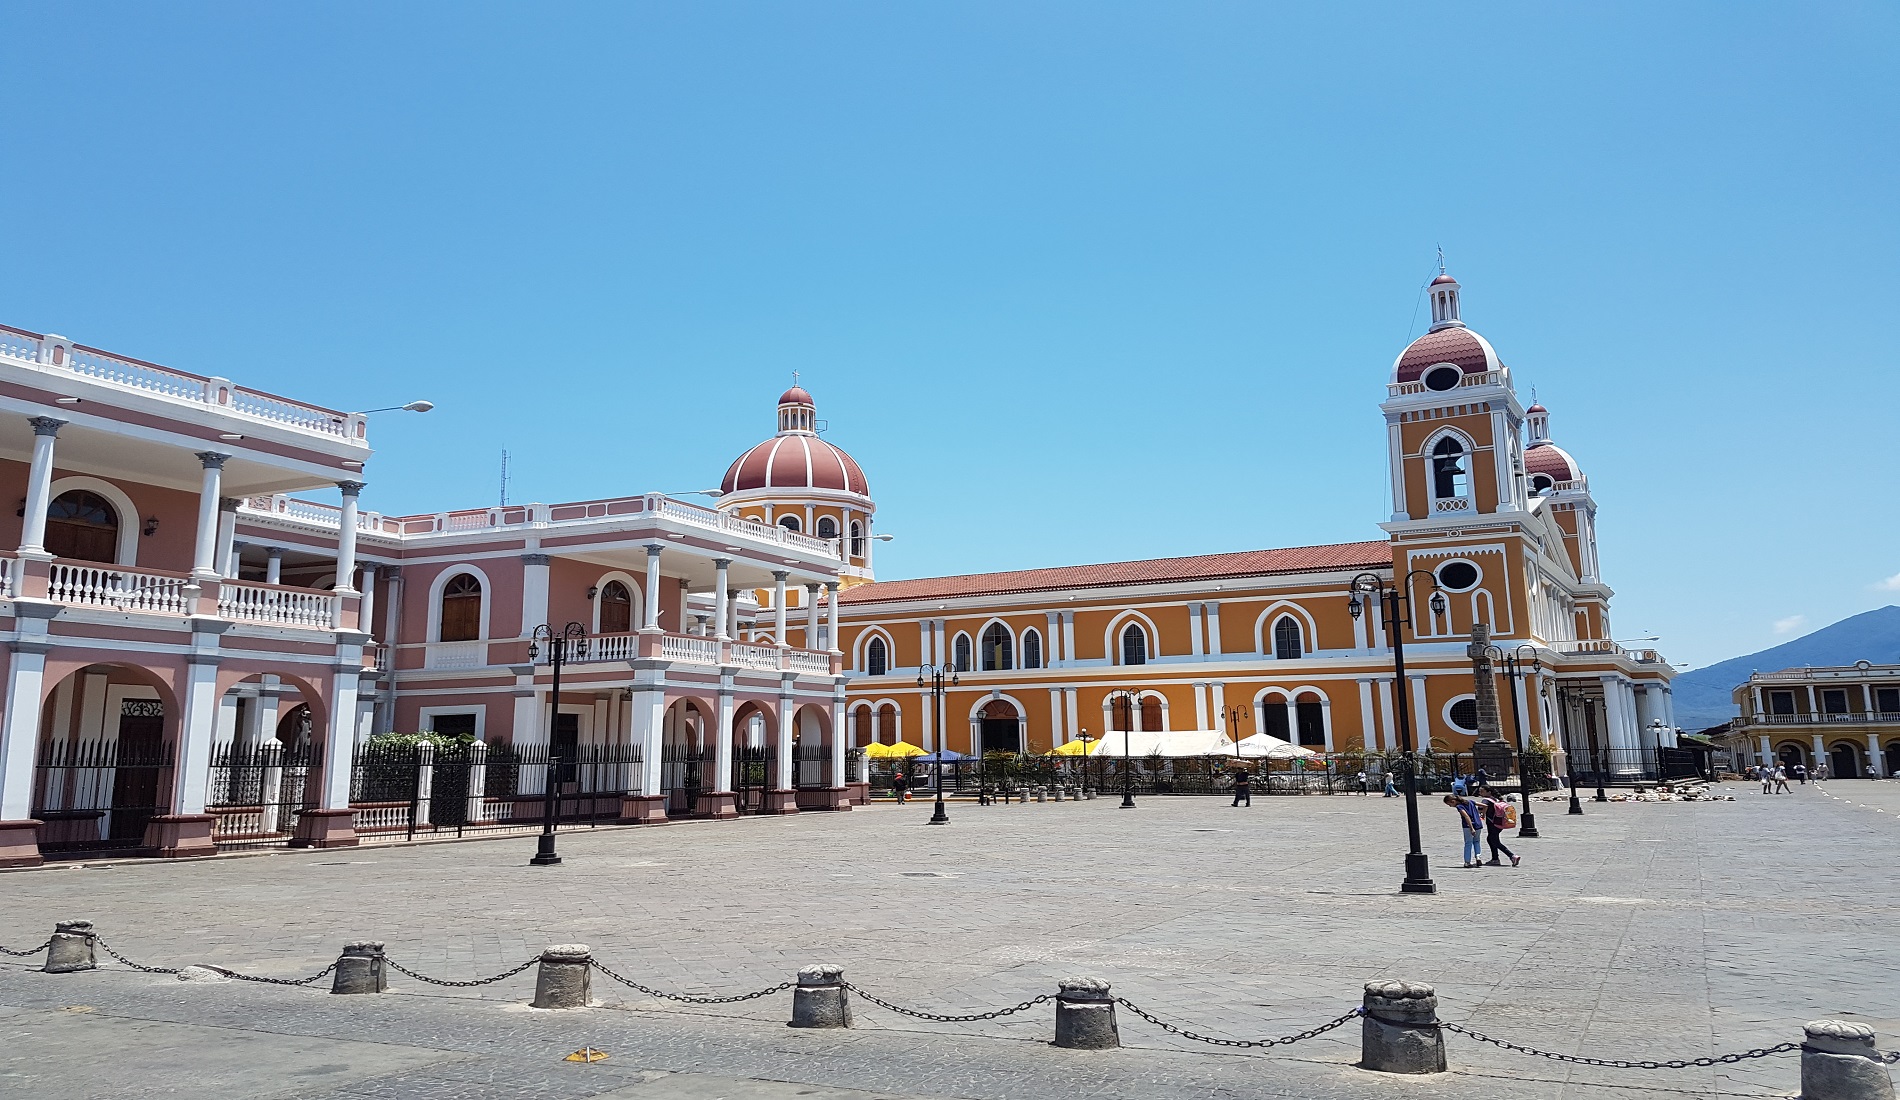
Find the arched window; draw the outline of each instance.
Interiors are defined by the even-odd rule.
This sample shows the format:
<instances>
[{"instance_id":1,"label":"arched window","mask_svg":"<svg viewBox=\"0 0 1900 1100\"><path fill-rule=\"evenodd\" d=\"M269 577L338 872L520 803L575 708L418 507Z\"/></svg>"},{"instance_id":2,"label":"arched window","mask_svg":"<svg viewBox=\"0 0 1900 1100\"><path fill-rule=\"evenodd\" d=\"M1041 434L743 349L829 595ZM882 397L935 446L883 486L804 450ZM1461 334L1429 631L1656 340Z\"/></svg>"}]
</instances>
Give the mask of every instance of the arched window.
<instances>
[{"instance_id":1,"label":"arched window","mask_svg":"<svg viewBox=\"0 0 1900 1100\"><path fill-rule=\"evenodd\" d=\"M801 531L801 523L796 515L787 514L780 517L777 521L778 525L787 530L795 533Z\"/></svg>"},{"instance_id":2,"label":"arched window","mask_svg":"<svg viewBox=\"0 0 1900 1100\"><path fill-rule=\"evenodd\" d=\"M1443 438L1432 448L1432 460L1434 497L1438 499L1465 498L1468 488L1468 479L1465 467L1465 452L1461 442L1448 436Z\"/></svg>"},{"instance_id":3,"label":"arched window","mask_svg":"<svg viewBox=\"0 0 1900 1100\"><path fill-rule=\"evenodd\" d=\"M1013 666L1013 640L1009 631L1001 623L993 623L982 634L981 662L983 671L1010 670Z\"/></svg>"},{"instance_id":4,"label":"arched window","mask_svg":"<svg viewBox=\"0 0 1900 1100\"><path fill-rule=\"evenodd\" d=\"M441 600L439 640L444 642L476 640L480 638L482 596L482 588L479 580L472 574L462 573L451 579L443 589Z\"/></svg>"},{"instance_id":5,"label":"arched window","mask_svg":"<svg viewBox=\"0 0 1900 1100\"><path fill-rule=\"evenodd\" d=\"M865 547L862 524L854 520L849 526L850 538L850 555L856 557L864 557Z\"/></svg>"},{"instance_id":6,"label":"arched window","mask_svg":"<svg viewBox=\"0 0 1900 1100\"><path fill-rule=\"evenodd\" d=\"M1146 663L1148 657L1146 636L1139 624L1130 623L1124 630L1121 639L1122 665L1141 665Z\"/></svg>"},{"instance_id":7,"label":"arched window","mask_svg":"<svg viewBox=\"0 0 1900 1100\"><path fill-rule=\"evenodd\" d=\"M1269 697L1262 700L1262 730L1269 736L1292 742L1288 710L1285 698Z\"/></svg>"},{"instance_id":8,"label":"arched window","mask_svg":"<svg viewBox=\"0 0 1900 1100\"><path fill-rule=\"evenodd\" d=\"M1297 743L1302 746L1323 746L1325 742L1323 701L1306 694L1296 701L1294 706L1296 723Z\"/></svg>"},{"instance_id":9,"label":"arched window","mask_svg":"<svg viewBox=\"0 0 1900 1100\"><path fill-rule=\"evenodd\" d=\"M885 743L894 744L899 740L898 734L900 733L898 712L895 706L888 703L879 708L877 721L878 725L879 740Z\"/></svg>"},{"instance_id":10,"label":"arched window","mask_svg":"<svg viewBox=\"0 0 1900 1100\"><path fill-rule=\"evenodd\" d=\"M1164 728L1162 702L1157 698L1151 696L1142 698L1140 709L1140 730L1146 732L1161 732Z\"/></svg>"},{"instance_id":11,"label":"arched window","mask_svg":"<svg viewBox=\"0 0 1900 1100\"><path fill-rule=\"evenodd\" d=\"M865 671L868 676L882 676L888 673L888 649L882 637L873 637L866 645Z\"/></svg>"},{"instance_id":12,"label":"arched window","mask_svg":"<svg viewBox=\"0 0 1900 1100\"><path fill-rule=\"evenodd\" d=\"M120 521L115 509L100 495L86 490L71 490L60 495L49 505L44 543L46 551L57 557L106 563L115 563Z\"/></svg>"},{"instance_id":13,"label":"arched window","mask_svg":"<svg viewBox=\"0 0 1900 1100\"><path fill-rule=\"evenodd\" d=\"M831 517L825 516L818 519L816 529L816 536L823 539L832 539L838 537L838 527L836 521Z\"/></svg>"},{"instance_id":14,"label":"arched window","mask_svg":"<svg viewBox=\"0 0 1900 1100\"><path fill-rule=\"evenodd\" d=\"M966 634L959 634L955 639L953 647L953 661L955 672L967 672L971 670L971 638Z\"/></svg>"},{"instance_id":15,"label":"arched window","mask_svg":"<svg viewBox=\"0 0 1900 1100\"><path fill-rule=\"evenodd\" d=\"M632 604L631 593L624 583L615 580L603 586L599 594L599 633L626 633L632 631Z\"/></svg>"},{"instance_id":16,"label":"arched window","mask_svg":"<svg viewBox=\"0 0 1900 1100\"><path fill-rule=\"evenodd\" d=\"M1025 669L1039 669L1043 667L1042 654L1042 641L1039 631L1032 628L1024 632L1021 645L1022 655L1021 667Z\"/></svg>"},{"instance_id":17,"label":"arched window","mask_svg":"<svg viewBox=\"0 0 1900 1100\"><path fill-rule=\"evenodd\" d=\"M870 706L863 706L853 711L853 746L862 747L875 743L874 713Z\"/></svg>"},{"instance_id":18,"label":"arched window","mask_svg":"<svg viewBox=\"0 0 1900 1100\"><path fill-rule=\"evenodd\" d=\"M1534 494L1541 495L1550 491L1554 485L1554 480L1547 475L1539 473L1533 476L1531 480L1531 490Z\"/></svg>"},{"instance_id":19,"label":"arched window","mask_svg":"<svg viewBox=\"0 0 1900 1100\"><path fill-rule=\"evenodd\" d=\"M1281 660L1297 660L1303 656L1302 636L1299 624L1291 615L1279 617L1274 627L1273 633L1275 657Z\"/></svg>"}]
</instances>

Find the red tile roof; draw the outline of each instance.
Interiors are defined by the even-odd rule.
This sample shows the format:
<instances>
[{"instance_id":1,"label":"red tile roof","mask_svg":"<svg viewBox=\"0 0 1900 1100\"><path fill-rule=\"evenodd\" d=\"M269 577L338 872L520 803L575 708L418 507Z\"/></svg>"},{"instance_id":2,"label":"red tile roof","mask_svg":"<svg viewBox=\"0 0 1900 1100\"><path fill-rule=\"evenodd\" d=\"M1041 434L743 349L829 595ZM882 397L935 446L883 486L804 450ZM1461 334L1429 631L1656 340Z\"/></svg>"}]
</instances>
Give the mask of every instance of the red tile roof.
<instances>
[{"instance_id":1,"label":"red tile roof","mask_svg":"<svg viewBox=\"0 0 1900 1100\"><path fill-rule=\"evenodd\" d=\"M1464 374L1480 373L1494 369L1496 365L1482 339L1466 328L1453 327L1427 333L1411 343L1397 361L1393 382L1404 383L1418 380L1428 367L1442 362L1457 365Z\"/></svg>"},{"instance_id":2,"label":"red tile roof","mask_svg":"<svg viewBox=\"0 0 1900 1100\"><path fill-rule=\"evenodd\" d=\"M880 582L852 587L841 595L846 604L1021 593L1076 588L1105 587L1336 570L1350 568L1391 568L1392 550L1387 541L1364 542L1156 559L1137 561Z\"/></svg>"}]
</instances>

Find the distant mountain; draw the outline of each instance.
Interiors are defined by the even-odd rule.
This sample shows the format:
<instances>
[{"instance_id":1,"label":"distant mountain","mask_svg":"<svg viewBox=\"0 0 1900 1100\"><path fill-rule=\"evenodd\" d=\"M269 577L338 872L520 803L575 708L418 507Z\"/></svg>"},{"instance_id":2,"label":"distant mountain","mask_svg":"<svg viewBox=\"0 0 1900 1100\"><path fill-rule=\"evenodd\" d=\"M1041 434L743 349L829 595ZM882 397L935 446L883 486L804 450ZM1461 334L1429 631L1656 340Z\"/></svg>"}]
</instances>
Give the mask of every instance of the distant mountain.
<instances>
[{"instance_id":1,"label":"distant mountain","mask_svg":"<svg viewBox=\"0 0 1900 1100\"><path fill-rule=\"evenodd\" d=\"M1788 642L1751 654L1737 657L1681 675L1673 683L1676 722L1681 728L1693 731L1722 723L1737 715L1730 693L1754 672L1767 672L1796 667L1845 666L1864 659L1877 664L1900 664L1900 606L1889 606L1848 618Z\"/></svg>"}]
</instances>

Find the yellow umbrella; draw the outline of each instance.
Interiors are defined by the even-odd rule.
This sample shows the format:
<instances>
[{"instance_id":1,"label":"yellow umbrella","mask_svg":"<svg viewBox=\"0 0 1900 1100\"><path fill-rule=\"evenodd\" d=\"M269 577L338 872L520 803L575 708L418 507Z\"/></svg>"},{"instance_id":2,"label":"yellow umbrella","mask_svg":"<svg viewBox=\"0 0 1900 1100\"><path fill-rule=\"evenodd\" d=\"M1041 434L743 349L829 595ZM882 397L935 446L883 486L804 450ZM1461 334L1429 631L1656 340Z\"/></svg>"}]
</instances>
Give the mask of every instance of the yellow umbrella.
<instances>
[{"instance_id":1,"label":"yellow umbrella","mask_svg":"<svg viewBox=\"0 0 1900 1100\"><path fill-rule=\"evenodd\" d=\"M873 759L904 759L926 754L926 749L900 741L893 744L874 743L865 748L866 757Z\"/></svg>"},{"instance_id":2,"label":"yellow umbrella","mask_svg":"<svg viewBox=\"0 0 1900 1100\"><path fill-rule=\"evenodd\" d=\"M1072 756L1093 755L1099 752L1103 743L1098 738L1086 741L1080 740L1069 741L1057 747L1053 751L1055 755L1064 756Z\"/></svg>"}]
</instances>

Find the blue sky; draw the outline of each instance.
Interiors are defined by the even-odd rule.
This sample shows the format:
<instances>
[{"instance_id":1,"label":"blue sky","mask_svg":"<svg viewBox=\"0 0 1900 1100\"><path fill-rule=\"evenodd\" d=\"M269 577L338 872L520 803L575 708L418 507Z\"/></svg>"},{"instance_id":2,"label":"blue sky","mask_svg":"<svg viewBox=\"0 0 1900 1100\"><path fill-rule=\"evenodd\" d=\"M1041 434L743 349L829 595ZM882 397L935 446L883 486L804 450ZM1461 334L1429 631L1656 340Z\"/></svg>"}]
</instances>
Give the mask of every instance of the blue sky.
<instances>
[{"instance_id":1,"label":"blue sky","mask_svg":"<svg viewBox=\"0 0 1900 1100\"><path fill-rule=\"evenodd\" d=\"M895 577L1374 538L1387 508L1379 401L1392 356L1423 327L1418 295L1440 243L1465 287L1465 315L1553 410L1553 433L1583 464L1597 497L1618 637L1656 636L1678 662L1700 666L1900 598L1893 455L1900 206L1900 10L1890 4L1306 5L1301 4L13 5L0 14L8 49L0 321L350 409L432 398L437 412L379 417L369 503L390 513L482 505L497 499L499 451L514 454L513 501L699 489L773 426L773 399L799 370L837 442L861 459L880 505L880 575Z\"/></svg>"}]
</instances>

